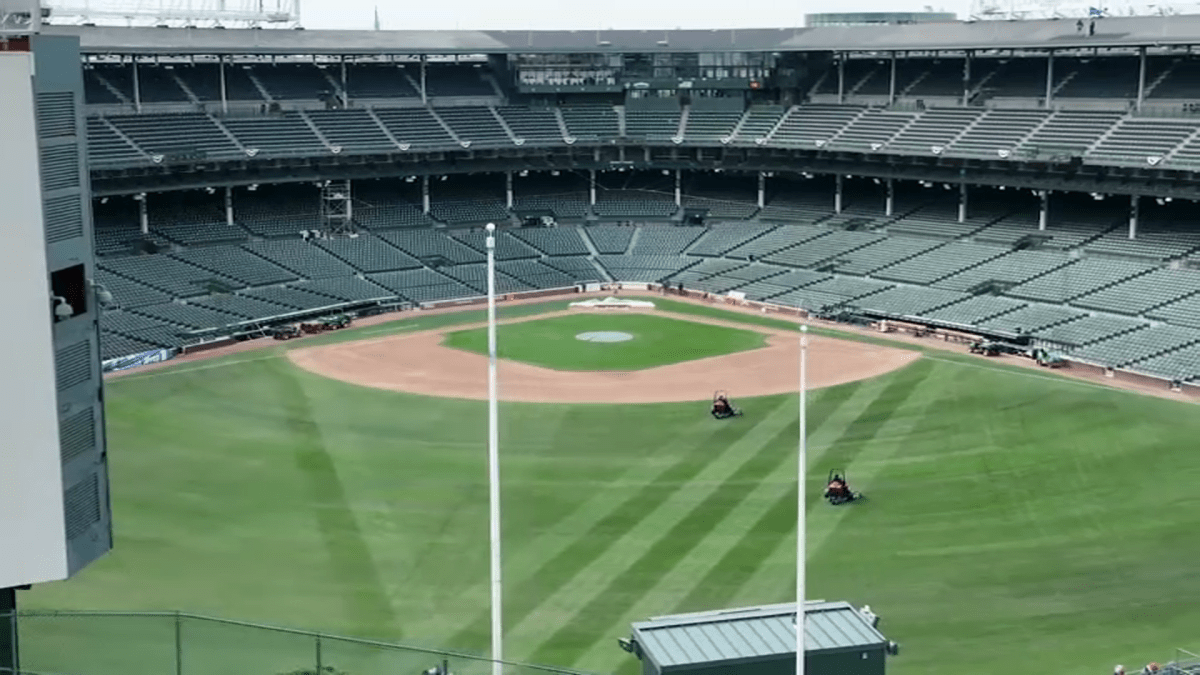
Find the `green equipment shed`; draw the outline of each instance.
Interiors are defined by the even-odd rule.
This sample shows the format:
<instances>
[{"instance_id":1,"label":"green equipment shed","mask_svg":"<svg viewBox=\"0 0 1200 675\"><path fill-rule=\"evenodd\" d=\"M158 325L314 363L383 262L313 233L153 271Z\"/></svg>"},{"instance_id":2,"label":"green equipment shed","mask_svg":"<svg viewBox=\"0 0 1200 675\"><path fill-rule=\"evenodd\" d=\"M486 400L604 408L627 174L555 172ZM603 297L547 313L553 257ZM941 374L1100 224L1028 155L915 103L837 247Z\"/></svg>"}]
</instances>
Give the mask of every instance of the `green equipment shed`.
<instances>
[{"instance_id":1,"label":"green equipment shed","mask_svg":"<svg viewBox=\"0 0 1200 675\"><path fill-rule=\"evenodd\" d=\"M630 640L621 640L621 646L642 660L644 675L793 675L795 671L795 629L796 603L784 604L659 617L633 624ZM885 657L898 653L898 647L876 630L877 617L866 609L858 610L847 602L809 601L805 611L805 673L813 675L885 675Z\"/></svg>"}]
</instances>

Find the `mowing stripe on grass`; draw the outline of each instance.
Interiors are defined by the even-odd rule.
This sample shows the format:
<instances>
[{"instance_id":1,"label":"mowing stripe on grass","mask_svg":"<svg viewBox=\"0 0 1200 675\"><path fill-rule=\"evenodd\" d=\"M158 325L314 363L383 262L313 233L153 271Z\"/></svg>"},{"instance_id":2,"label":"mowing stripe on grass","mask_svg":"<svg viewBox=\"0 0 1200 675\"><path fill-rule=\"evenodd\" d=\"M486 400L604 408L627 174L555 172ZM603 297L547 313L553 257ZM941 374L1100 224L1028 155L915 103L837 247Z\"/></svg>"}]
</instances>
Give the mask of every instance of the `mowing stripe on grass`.
<instances>
[{"instance_id":1,"label":"mowing stripe on grass","mask_svg":"<svg viewBox=\"0 0 1200 675\"><path fill-rule=\"evenodd\" d=\"M572 652L577 655L579 644L590 644L597 632L610 628L638 599L628 591L632 588L651 590L737 508L753 490L746 488L745 483L764 480L795 455L787 450L795 446L795 418L789 414L771 439L760 443L747 458L698 504L657 537L643 554L592 595L590 600L567 620L560 622L560 628L533 651L530 659L536 662L547 662L569 658ZM854 384L823 391L813 407L816 421L828 419L862 384ZM544 625L555 625L550 622L540 622Z\"/></svg>"},{"instance_id":2,"label":"mowing stripe on grass","mask_svg":"<svg viewBox=\"0 0 1200 675\"><path fill-rule=\"evenodd\" d=\"M518 581L510 582L506 590L505 622L513 627L530 615L547 595L566 585L588 565L605 551L614 537L629 531L711 464L719 458L719 454L705 452L700 449L735 441L754 428L737 422L715 425L706 418L693 428L697 434L681 437L662 450L663 455L683 453L679 459L642 486L638 491L586 526L571 533L571 543L547 559L545 550L531 545L524 548L537 553L543 562L538 566L516 567L511 559L505 561L505 568L529 571ZM490 614L482 613L451 637L447 644L466 649L486 644L490 629ZM608 497L597 501L597 505L611 505ZM484 591L478 598L487 597Z\"/></svg>"},{"instance_id":3,"label":"mowing stripe on grass","mask_svg":"<svg viewBox=\"0 0 1200 675\"><path fill-rule=\"evenodd\" d=\"M895 407L888 419L876 427L871 438L860 441L853 458L847 462L847 470L853 469L853 485L867 492L886 465L888 460L901 450L906 442L937 408L937 402L950 393L941 386L927 383L935 382L929 378L943 366L923 360L912 388L908 390L903 399L895 402ZM855 505L850 508L838 508L820 518L810 519L806 534L807 552L810 559L819 554L840 523L854 511ZM811 492L807 495L810 509L822 500L822 495ZM870 508L871 502L867 501L862 506Z\"/></svg>"},{"instance_id":4,"label":"mowing stripe on grass","mask_svg":"<svg viewBox=\"0 0 1200 675\"><path fill-rule=\"evenodd\" d=\"M699 611L722 607L733 598L744 584L766 561L788 532L794 532L796 513L796 492L793 484L789 484L767 510L697 583L689 594L672 606L671 612ZM819 422L818 428L810 434L808 446L810 466L821 462L825 454L846 431L886 391L885 379L870 380L856 390L844 406ZM808 489L811 498L813 490L815 484ZM657 614L668 613L660 610Z\"/></svg>"},{"instance_id":5,"label":"mowing stripe on grass","mask_svg":"<svg viewBox=\"0 0 1200 675\"><path fill-rule=\"evenodd\" d=\"M324 541L335 576L340 583L358 585L346 589L347 613L349 618L358 625L358 633L370 635L379 625L393 627L397 638L403 634L381 576L346 496L332 459L328 453L320 426L317 422L307 394L299 377L285 362L278 362L275 367L262 369L274 386L276 395L284 413L284 422L293 438L296 466L308 481L315 519Z\"/></svg>"},{"instance_id":6,"label":"mowing stripe on grass","mask_svg":"<svg viewBox=\"0 0 1200 675\"><path fill-rule=\"evenodd\" d=\"M795 460L784 462L768 479L751 488L747 500L712 532L654 588L644 594L608 629L597 634L618 635L627 631L630 622L661 614L709 609L725 606L733 600L752 603L779 600L773 597L742 597L739 592L745 581L769 563L769 556L794 528L796 507L794 486ZM842 405L819 419L809 438L810 463L820 456L885 388L885 379L879 378L853 385L854 391ZM598 672L610 672L620 667L630 657L612 647L610 640L595 643L575 663L576 667ZM788 577L788 569L775 562L772 575L777 579Z\"/></svg>"},{"instance_id":7,"label":"mowing stripe on grass","mask_svg":"<svg viewBox=\"0 0 1200 675\"><path fill-rule=\"evenodd\" d=\"M606 533L606 542L594 557L577 563L583 570L567 585L536 590L537 608L524 621L512 624L505 637L514 645L530 646L540 644L546 637L546 626L557 626L574 616L582 601L609 584L616 570L626 569L630 561L638 558L661 537L664 531L695 508L716 490L743 463L783 430L794 426L794 415L787 399L781 399L755 423L745 418L731 423L739 428L748 427L733 443L697 448L697 452L710 457L710 461L696 477L696 484L669 485L670 497L650 511L639 514L633 527Z\"/></svg>"}]
</instances>

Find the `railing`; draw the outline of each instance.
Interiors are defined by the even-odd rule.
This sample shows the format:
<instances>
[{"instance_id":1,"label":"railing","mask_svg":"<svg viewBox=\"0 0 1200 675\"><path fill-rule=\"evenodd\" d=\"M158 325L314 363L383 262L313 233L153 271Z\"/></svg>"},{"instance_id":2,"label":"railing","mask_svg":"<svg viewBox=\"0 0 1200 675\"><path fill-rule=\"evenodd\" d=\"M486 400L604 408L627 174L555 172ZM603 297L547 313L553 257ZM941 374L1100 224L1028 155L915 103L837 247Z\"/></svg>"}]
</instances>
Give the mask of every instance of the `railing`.
<instances>
[{"instance_id":1,"label":"railing","mask_svg":"<svg viewBox=\"0 0 1200 675\"><path fill-rule=\"evenodd\" d=\"M22 675L273 675L417 675L444 665L452 675L491 675L493 661L477 655L326 634L176 612L56 612L26 611L17 613ZM503 675L587 675L576 670L503 662Z\"/></svg>"}]
</instances>

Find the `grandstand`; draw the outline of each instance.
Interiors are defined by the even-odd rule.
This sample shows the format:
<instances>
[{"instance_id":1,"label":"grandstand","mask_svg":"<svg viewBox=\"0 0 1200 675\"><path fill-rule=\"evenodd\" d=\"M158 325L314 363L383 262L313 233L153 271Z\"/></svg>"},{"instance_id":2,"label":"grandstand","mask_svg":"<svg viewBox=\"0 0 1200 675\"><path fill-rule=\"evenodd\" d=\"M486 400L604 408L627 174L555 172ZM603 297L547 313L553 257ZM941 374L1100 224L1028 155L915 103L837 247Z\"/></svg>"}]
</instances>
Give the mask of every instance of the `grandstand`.
<instances>
[{"instance_id":1,"label":"grandstand","mask_svg":"<svg viewBox=\"0 0 1200 675\"><path fill-rule=\"evenodd\" d=\"M58 27L54 31L84 35L86 101L99 272L120 305L105 328L107 357L146 347L184 345L188 328L211 328L342 303L437 301L480 294L484 222L497 222L502 291L513 292L595 281L662 282L813 310L838 306L1000 333L1026 332L1108 365L1157 375L1193 367L1187 332L1200 330L1200 239L1191 212L1200 123L1185 107L1196 94L1194 60L1155 46L1162 37L1135 19L1118 44L1080 43L1072 30L1057 36L1052 67L1042 43L997 56L1003 38L968 24L952 47L932 35L897 31L890 47L927 54L892 62L842 44L847 61L825 60L826 48L789 47L770 31L741 35L749 52L778 52L807 65L799 71L770 56L762 81L701 66L720 85L681 96L700 71L688 70L719 36L685 33L696 51L658 61L656 80L635 69L564 75L543 64L536 46L501 35L460 62L329 56L301 33L280 42L273 62L235 51L217 63L189 58L211 38L202 29L176 47L151 46L138 31ZM352 237L330 236L320 179L352 175ZM135 68L107 56L152 53ZM508 71L478 54L514 55ZM976 43L981 54L968 65L958 47ZM1035 185L1019 174L1029 168L1041 172Z\"/></svg>"}]
</instances>

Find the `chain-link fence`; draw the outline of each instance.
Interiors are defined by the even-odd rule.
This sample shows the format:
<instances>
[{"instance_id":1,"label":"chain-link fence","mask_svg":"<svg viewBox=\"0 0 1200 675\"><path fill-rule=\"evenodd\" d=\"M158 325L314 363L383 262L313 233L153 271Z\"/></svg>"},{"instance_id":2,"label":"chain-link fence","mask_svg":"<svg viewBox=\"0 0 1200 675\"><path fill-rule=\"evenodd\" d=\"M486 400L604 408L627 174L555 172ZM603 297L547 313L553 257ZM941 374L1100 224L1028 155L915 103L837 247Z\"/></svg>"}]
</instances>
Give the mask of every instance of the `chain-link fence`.
<instances>
[{"instance_id":1,"label":"chain-link fence","mask_svg":"<svg viewBox=\"0 0 1200 675\"><path fill-rule=\"evenodd\" d=\"M19 656L21 671L15 675L251 675L420 675L441 668L451 675L493 675L493 661L480 656L373 641L179 613L53 612L23 611L18 613ZM505 662L500 669L501 675L588 675L579 671Z\"/></svg>"}]
</instances>

